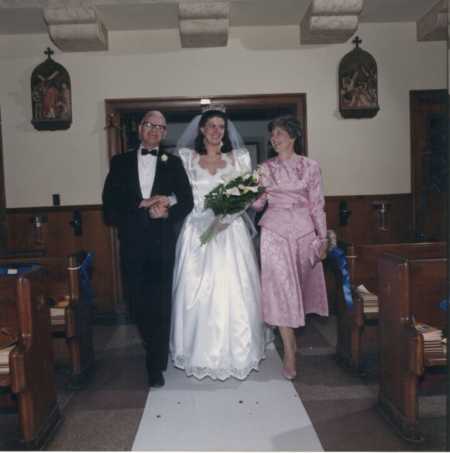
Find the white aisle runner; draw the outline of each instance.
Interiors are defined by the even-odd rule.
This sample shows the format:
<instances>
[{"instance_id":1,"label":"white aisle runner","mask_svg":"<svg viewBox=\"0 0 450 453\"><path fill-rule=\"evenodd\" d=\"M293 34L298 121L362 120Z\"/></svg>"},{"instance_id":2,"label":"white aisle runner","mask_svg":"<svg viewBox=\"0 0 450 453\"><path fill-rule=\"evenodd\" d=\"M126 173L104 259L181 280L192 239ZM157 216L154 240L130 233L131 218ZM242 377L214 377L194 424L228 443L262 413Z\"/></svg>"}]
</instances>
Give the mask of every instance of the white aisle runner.
<instances>
[{"instance_id":1,"label":"white aisle runner","mask_svg":"<svg viewBox=\"0 0 450 453\"><path fill-rule=\"evenodd\" d=\"M184 451L249 451L324 451L302 403L292 384L280 375L281 361L275 349L271 348L267 352L267 357L262 363L258 372L252 372L245 382L231 378L223 382L206 378L200 381L192 377L188 379L183 371L174 368L170 365L165 375L166 384L163 388L152 390L149 394L132 450Z\"/></svg>"}]
</instances>

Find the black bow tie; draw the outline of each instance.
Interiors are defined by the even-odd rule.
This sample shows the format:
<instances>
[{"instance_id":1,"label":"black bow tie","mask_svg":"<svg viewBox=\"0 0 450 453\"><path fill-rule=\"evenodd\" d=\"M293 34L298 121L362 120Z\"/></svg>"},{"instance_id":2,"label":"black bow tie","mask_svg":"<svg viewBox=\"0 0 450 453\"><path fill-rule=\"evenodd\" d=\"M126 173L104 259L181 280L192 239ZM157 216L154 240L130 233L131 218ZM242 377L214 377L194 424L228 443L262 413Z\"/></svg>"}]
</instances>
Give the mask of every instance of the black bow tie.
<instances>
[{"instance_id":1,"label":"black bow tie","mask_svg":"<svg viewBox=\"0 0 450 453\"><path fill-rule=\"evenodd\" d=\"M156 156L158 155L158 150L157 148L150 150L143 148L141 150L141 155L143 155L143 156L151 154L151 155Z\"/></svg>"}]
</instances>

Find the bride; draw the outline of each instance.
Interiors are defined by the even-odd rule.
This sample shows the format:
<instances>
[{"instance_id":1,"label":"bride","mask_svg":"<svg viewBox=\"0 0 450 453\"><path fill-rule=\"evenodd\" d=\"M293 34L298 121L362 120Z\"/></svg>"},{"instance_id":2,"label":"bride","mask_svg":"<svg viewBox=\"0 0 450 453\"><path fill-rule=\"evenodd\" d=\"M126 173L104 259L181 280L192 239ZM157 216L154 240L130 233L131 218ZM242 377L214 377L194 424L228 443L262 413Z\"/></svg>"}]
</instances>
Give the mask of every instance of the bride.
<instances>
[{"instance_id":1,"label":"bride","mask_svg":"<svg viewBox=\"0 0 450 453\"><path fill-rule=\"evenodd\" d=\"M185 370L186 374L201 379L207 376L213 379L225 380L230 377L245 379L252 370L257 370L264 353L264 329L260 304L260 285L257 261L252 241L243 217L230 218L230 223L208 243L201 245L200 237L213 220L213 211L204 209L204 196L218 185L238 175L252 170L248 150L242 148L242 142L236 129L222 110L207 110L193 120L179 140L179 152L192 187L194 198L194 208L185 220L177 242L174 275L170 349L174 366Z\"/></svg>"}]
</instances>

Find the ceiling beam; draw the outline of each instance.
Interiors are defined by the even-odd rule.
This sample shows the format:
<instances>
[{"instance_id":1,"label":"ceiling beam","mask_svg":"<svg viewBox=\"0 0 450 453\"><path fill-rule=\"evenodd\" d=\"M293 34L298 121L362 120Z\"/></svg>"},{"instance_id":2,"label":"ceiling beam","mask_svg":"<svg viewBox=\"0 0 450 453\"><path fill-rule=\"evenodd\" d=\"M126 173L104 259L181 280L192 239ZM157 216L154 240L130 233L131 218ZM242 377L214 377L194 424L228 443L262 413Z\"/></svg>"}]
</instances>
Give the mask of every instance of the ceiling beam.
<instances>
[{"instance_id":1,"label":"ceiling beam","mask_svg":"<svg viewBox=\"0 0 450 453\"><path fill-rule=\"evenodd\" d=\"M440 41L448 39L448 29L449 21L447 0L441 0L422 17L416 22L417 36L417 41Z\"/></svg>"},{"instance_id":2,"label":"ceiling beam","mask_svg":"<svg viewBox=\"0 0 450 453\"><path fill-rule=\"evenodd\" d=\"M98 18L97 14L93 6L88 2L81 0L66 0L66 2L52 2L48 7L44 8L44 18L48 26L48 31L52 40L60 50L71 52L78 51L99 51L108 49L108 36L106 28Z\"/></svg>"},{"instance_id":3,"label":"ceiling beam","mask_svg":"<svg viewBox=\"0 0 450 453\"><path fill-rule=\"evenodd\" d=\"M188 48L211 47L221 47L227 45L229 32L229 18L230 6L228 2L205 2L179 3L178 8L179 26L179 30L182 47Z\"/></svg>"},{"instance_id":4,"label":"ceiling beam","mask_svg":"<svg viewBox=\"0 0 450 453\"><path fill-rule=\"evenodd\" d=\"M359 23L359 16L363 8L363 0L312 0L300 24L300 40L301 44L330 44L346 42L357 30Z\"/></svg>"}]
</instances>

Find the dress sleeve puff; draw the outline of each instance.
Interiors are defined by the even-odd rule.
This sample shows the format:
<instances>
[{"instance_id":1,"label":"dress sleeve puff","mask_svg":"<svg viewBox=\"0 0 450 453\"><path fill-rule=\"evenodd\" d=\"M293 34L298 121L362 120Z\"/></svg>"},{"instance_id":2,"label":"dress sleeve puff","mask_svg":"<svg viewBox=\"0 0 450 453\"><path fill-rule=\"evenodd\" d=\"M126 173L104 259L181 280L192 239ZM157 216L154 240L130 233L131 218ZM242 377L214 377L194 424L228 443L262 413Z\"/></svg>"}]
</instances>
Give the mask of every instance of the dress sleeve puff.
<instances>
[{"instance_id":1,"label":"dress sleeve puff","mask_svg":"<svg viewBox=\"0 0 450 453\"><path fill-rule=\"evenodd\" d=\"M244 173L253 171L252 170L252 168L250 155L247 149L243 148L238 148L240 149L235 149L232 151L236 164L238 171Z\"/></svg>"},{"instance_id":2,"label":"dress sleeve puff","mask_svg":"<svg viewBox=\"0 0 450 453\"><path fill-rule=\"evenodd\" d=\"M186 172L190 178L192 172L192 163L195 151L191 149L187 148L181 148L177 150L177 154L180 158L181 159Z\"/></svg>"},{"instance_id":3,"label":"dress sleeve puff","mask_svg":"<svg viewBox=\"0 0 450 453\"><path fill-rule=\"evenodd\" d=\"M321 172L319 164L311 160L309 184L309 200L311 215L317 235L321 240L326 241L327 232L326 221L326 217L324 209L325 203L322 186Z\"/></svg>"}]
</instances>

